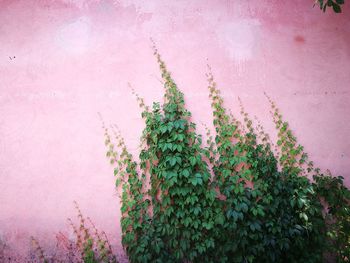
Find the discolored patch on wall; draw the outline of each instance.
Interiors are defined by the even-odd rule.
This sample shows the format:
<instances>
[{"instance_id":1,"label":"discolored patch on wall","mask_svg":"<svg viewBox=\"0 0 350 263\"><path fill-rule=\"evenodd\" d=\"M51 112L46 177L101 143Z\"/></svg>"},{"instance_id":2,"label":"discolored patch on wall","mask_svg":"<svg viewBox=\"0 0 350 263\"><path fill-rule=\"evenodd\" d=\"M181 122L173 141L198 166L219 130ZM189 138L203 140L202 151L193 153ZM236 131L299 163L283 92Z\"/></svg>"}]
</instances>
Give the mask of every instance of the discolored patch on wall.
<instances>
[{"instance_id":1,"label":"discolored patch on wall","mask_svg":"<svg viewBox=\"0 0 350 263\"><path fill-rule=\"evenodd\" d=\"M305 38L301 35L297 35L294 37L294 41L301 44L305 43Z\"/></svg>"}]
</instances>

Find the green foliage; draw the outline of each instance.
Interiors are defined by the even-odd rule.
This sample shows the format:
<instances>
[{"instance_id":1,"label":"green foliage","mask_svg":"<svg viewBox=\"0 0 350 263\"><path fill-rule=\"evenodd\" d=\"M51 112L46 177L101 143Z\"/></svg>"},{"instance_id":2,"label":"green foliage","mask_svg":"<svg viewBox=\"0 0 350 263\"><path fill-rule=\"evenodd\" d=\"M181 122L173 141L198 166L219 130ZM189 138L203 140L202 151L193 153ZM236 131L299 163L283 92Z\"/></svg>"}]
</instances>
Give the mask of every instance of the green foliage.
<instances>
[{"instance_id":1,"label":"green foliage","mask_svg":"<svg viewBox=\"0 0 350 263\"><path fill-rule=\"evenodd\" d=\"M262 130L257 134L252 125L252 121L241 104L241 113L244 118L245 127L232 117L227 114L215 83L211 74L209 74L209 88L212 101L216 139L217 151L212 152L216 156L213 169L217 179L220 192L227 196L222 205L226 216L226 224L220 233L228 233L219 248L217 258L221 254L228 255L227 262L283 262L287 261L298 262L320 262L322 255L322 245L323 235L321 205L316 198L310 182L304 177L298 177L299 169L295 168L296 159L290 150L292 143L286 143L290 148L281 145L283 149L279 164L282 166L282 171L278 171L278 163L271 149L267 134ZM285 125L279 133L279 139L285 141L290 140L293 135L284 136ZM246 187L249 182L253 187ZM228 248L221 252L220 248Z\"/></svg>"},{"instance_id":2,"label":"green foliage","mask_svg":"<svg viewBox=\"0 0 350 263\"><path fill-rule=\"evenodd\" d=\"M315 183L314 185L317 192L324 200L326 212L327 230L327 234L329 238L330 246L330 252L336 255L337 262L349 262L350 258L350 240L349 236L350 230L350 207L349 203L350 197L350 192L343 184L343 177L333 177L329 175L314 175Z\"/></svg>"},{"instance_id":3,"label":"green foliage","mask_svg":"<svg viewBox=\"0 0 350 263\"><path fill-rule=\"evenodd\" d=\"M342 5L346 2L343 0L316 0L315 4L317 3L322 11L325 12L327 8L328 7L332 7L333 11L336 13L340 13L342 12L341 5Z\"/></svg>"},{"instance_id":4,"label":"green foliage","mask_svg":"<svg viewBox=\"0 0 350 263\"><path fill-rule=\"evenodd\" d=\"M140 97L136 94L146 126L143 131L138 164L128 151L121 135L112 128L117 142L113 144L108 128L104 127L108 150L107 155L115 166L116 185L121 188L121 209L122 243L131 262L323 262L324 256L330 254L342 262L347 261L349 257L349 191L343 184L343 178L320 174L320 170L314 168L302 146L298 144L295 137L272 100L266 95L271 105L273 119L278 133L277 146L272 143L260 124L255 126L240 101L243 124L223 107L223 101L210 70L207 76L209 93L213 114L214 136L208 127L206 144L202 143L202 137L196 131L196 126L190 119L192 114L185 108L184 95L177 87L155 47L155 55L159 63L164 83L165 92L163 104L155 103L150 109Z\"/></svg>"}]
</instances>

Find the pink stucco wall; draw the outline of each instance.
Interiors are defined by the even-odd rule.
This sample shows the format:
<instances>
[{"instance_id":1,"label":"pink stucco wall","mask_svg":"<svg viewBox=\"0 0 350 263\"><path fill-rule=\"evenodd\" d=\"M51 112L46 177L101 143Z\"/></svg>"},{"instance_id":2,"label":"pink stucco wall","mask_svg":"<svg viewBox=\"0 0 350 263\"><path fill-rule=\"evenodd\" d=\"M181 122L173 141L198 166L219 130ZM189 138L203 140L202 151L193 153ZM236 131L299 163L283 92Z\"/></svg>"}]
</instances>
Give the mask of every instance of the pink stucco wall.
<instances>
[{"instance_id":1,"label":"pink stucco wall","mask_svg":"<svg viewBox=\"0 0 350 263\"><path fill-rule=\"evenodd\" d=\"M275 100L316 165L323 169L329 168L334 174L346 176L346 184L350 185L350 10L347 2L343 14L323 13L312 7L314 0L281 1L277 0L178 1L84 0L0 0L0 238L22 249L28 244L28 236L33 235L44 242L44 249L54 238L54 233L68 228L65 218L75 216L72 200L77 200L84 214L90 216L98 227L106 231L116 250L120 251L119 203L114 186L113 171L106 158L103 134L97 112L101 112L107 123L118 124L131 151L136 153L143 124L138 106L127 84L129 82L148 103L162 99L162 86L157 65L152 53L150 37L154 39L178 85L185 93L186 101L196 123L212 124L205 75L207 62L211 65L228 107L237 112L237 96L241 97L249 113L258 117L269 131L273 132L268 104L263 94L264 90Z\"/></svg>"}]
</instances>

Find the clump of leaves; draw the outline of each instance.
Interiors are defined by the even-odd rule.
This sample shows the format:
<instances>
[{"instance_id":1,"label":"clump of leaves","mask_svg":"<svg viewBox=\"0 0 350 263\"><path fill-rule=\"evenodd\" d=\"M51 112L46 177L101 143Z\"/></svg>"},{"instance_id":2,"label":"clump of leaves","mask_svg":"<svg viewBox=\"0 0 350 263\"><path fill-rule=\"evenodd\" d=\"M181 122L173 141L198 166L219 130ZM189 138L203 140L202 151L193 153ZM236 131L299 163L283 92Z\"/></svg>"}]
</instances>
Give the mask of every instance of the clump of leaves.
<instances>
[{"instance_id":1,"label":"clump of leaves","mask_svg":"<svg viewBox=\"0 0 350 263\"><path fill-rule=\"evenodd\" d=\"M333 11L336 13L340 13L342 12L341 5L342 5L346 2L343 0L316 0L315 4L318 4L321 10L324 12L326 11L327 7L332 7Z\"/></svg>"},{"instance_id":2,"label":"clump of leaves","mask_svg":"<svg viewBox=\"0 0 350 263\"><path fill-rule=\"evenodd\" d=\"M307 178L296 176L299 170L295 166L295 162L290 155L288 147L283 147L280 160L276 159L272 150L268 135L263 131L262 127L254 128L253 122L245 111L243 105L240 105L244 123L243 125L231 115L227 114L223 104L223 100L210 72L208 76L210 96L212 101L214 124L216 131L216 150L212 152L216 160L213 164L214 180L218 182L219 190L227 198L220 200L226 216L224 228L219 232L228 234L220 236L225 238L218 248L228 248L218 253L217 258L221 254L228 255L225 261L234 262L282 262L291 260L297 262L320 262L322 255L321 238L313 240L309 233L314 233L318 236L324 235L321 226L323 221L320 202L311 196L314 195L312 185ZM279 136L281 140L284 134L280 132ZM278 170L278 165L282 166L282 171ZM304 246L302 250L297 249ZM278 141L277 145L282 146Z\"/></svg>"},{"instance_id":3,"label":"clump of leaves","mask_svg":"<svg viewBox=\"0 0 350 263\"><path fill-rule=\"evenodd\" d=\"M344 178L340 176L338 177L334 177L329 174L323 175L314 175L315 184L314 184L316 191L324 201L325 207L325 217L327 224L327 233L329 244L329 252L335 256L338 262L350 262L350 235L349 237L350 229L350 191L345 187L343 182Z\"/></svg>"},{"instance_id":4,"label":"clump of leaves","mask_svg":"<svg viewBox=\"0 0 350 263\"><path fill-rule=\"evenodd\" d=\"M224 106L224 102L209 67L208 86L213 114L214 136L208 127L206 146L202 143L202 137L196 131L196 126L191 120L191 113L185 108L184 95L176 85L155 47L155 55L159 64L164 84L164 103L155 103L150 107L146 106L143 99L136 95L146 125L141 138L140 163L136 162L128 151L121 134L112 127L116 143L113 144L109 129L103 124L108 149L107 154L115 168L116 184L121 187L122 216L121 220L123 245L131 262L322 262L325 254L332 253L341 262L348 259L349 223L348 219L349 203L349 191L344 185L341 177L336 178L322 175L319 169L315 169L301 145L297 141L272 99L266 95L271 105L271 111L278 134L277 144L273 144L261 125L255 126L240 100L242 123L236 116L228 113Z\"/></svg>"},{"instance_id":5,"label":"clump of leaves","mask_svg":"<svg viewBox=\"0 0 350 263\"><path fill-rule=\"evenodd\" d=\"M142 115L146 123L146 127L143 132L143 148L140 154L140 170L138 171L136 162L132 161L132 156L127 151L123 140L117 135L117 143L121 151L116 167L117 180L123 182L122 205L122 216L123 242L131 262L165 262L204 261L207 256L206 250L214 248L214 242L212 233L214 228L215 202L216 193L210 184L210 174L207 162L204 162L205 152L201 145L202 139L195 131L195 124L189 121L190 113L184 108L184 96L177 88L159 55L156 49L155 51L165 83L164 104L154 103L151 110L143 104L143 100L139 98L140 105L144 110ZM113 148L106 128L106 139L109 149ZM144 187L146 178L150 179L150 188ZM115 150L106 154L113 157L117 155Z\"/></svg>"},{"instance_id":6,"label":"clump of leaves","mask_svg":"<svg viewBox=\"0 0 350 263\"><path fill-rule=\"evenodd\" d=\"M320 202L323 215L322 220L314 223L327 236L315 236L320 239L324 238L323 243L321 239L323 253L330 254L336 258L337 262L349 262L350 258L350 191L344 184L344 180L343 176L333 177L328 170L327 173L321 173L320 168L315 168L313 162L308 160L308 154L304 152L304 148L298 144L296 138L289 127L288 123L283 121L282 116L273 101L267 96L271 104L273 119L278 131L278 136L279 140L277 142L280 147L282 153L279 160L284 170L290 171L294 175L313 179L312 186L315 195L308 196L312 202Z\"/></svg>"}]
</instances>

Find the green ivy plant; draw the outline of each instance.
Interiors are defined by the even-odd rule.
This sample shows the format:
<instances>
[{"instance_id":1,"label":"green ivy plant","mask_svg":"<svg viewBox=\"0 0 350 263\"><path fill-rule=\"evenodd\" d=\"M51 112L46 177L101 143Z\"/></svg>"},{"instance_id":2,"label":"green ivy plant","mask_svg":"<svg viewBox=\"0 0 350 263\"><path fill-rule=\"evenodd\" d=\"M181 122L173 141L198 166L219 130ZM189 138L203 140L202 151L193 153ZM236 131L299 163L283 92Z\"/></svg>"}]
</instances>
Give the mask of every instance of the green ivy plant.
<instances>
[{"instance_id":1,"label":"green ivy plant","mask_svg":"<svg viewBox=\"0 0 350 263\"><path fill-rule=\"evenodd\" d=\"M341 263L349 260L349 190L343 185L343 178L322 174L311 162L271 98L266 96L271 105L271 111L278 134L277 143L273 144L261 125L255 125L240 101L242 122L224 107L224 102L210 69L207 74L209 96L213 113L214 135L208 127L206 144L196 131L196 125L191 120L191 114L185 107L184 94L178 89L158 51L154 48L164 84L164 102L146 106L143 99L136 94L145 124L141 139L141 149L138 163L130 153L120 133L115 127L108 128L104 125L108 157L115 168L116 184L121 191L121 209L122 243L131 262L323 262L326 257L333 256Z\"/></svg>"}]
</instances>

